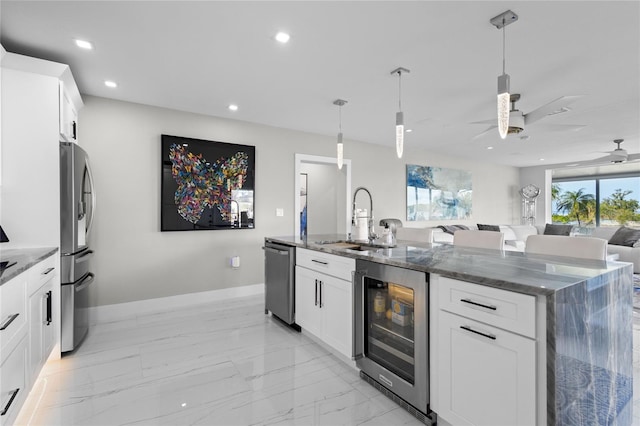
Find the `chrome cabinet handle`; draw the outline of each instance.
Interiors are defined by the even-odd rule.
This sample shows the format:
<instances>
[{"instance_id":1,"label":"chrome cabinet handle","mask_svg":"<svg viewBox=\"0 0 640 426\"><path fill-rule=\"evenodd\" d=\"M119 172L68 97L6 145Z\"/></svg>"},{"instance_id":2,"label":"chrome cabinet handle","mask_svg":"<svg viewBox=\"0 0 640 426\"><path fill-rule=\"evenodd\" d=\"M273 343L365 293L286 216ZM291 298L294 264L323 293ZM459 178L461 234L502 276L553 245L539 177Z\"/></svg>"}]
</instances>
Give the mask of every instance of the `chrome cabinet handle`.
<instances>
[{"instance_id":1,"label":"chrome cabinet handle","mask_svg":"<svg viewBox=\"0 0 640 426\"><path fill-rule=\"evenodd\" d=\"M313 259L310 261L324 265L328 265L328 262L321 261Z\"/></svg>"},{"instance_id":2,"label":"chrome cabinet handle","mask_svg":"<svg viewBox=\"0 0 640 426\"><path fill-rule=\"evenodd\" d=\"M492 305L486 305L476 302L473 301L469 299L460 299L461 302L481 307L486 309L495 310L493 311L497 310L497 307Z\"/></svg>"},{"instance_id":3,"label":"chrome cabinet handle","mask_svg":"<svg viewBox=\"0 0 640 426\"><path fill-rule=\"evenodd\" d=\"M3 326L0 326L0 331L2 331L6 329L19 315L19 313L14 313L16 314L11 315L6 322L1 325Z\"/></svg>"},{"instance_id":4,"label":"chrome cabinet handle","mask_svg":"<svg viewBox=\"0 0 640 426\"><path fill-rule=\"evenodd\" d=\"M323 306L323 300L322 293L323 283L324 282L320 281L320 296L319 307L322 308Z\"/></svg>"},{"instance_id":5,"label":"chrome cabinet handle","mask_svg":"<svg viewBox=\"0 0 640 426\"><path fill-rule=\"evenodd\" d=\"M461 329L477 334L490 339L492 340L496 340L496 336L491 334L487 334L471 329L471 327L467 326L460 326Z\"/></svg>"},{"instance_id":6,"label":"chrome cabinet handle","mask_svg":"<svg viewBox=\"0 0 640 426\"><path fill-rule=\"evenodd\" d=\"M21 388L18 388L13 391L11 396L7 404L3 409L3 410L0 414L0 416L4 416L8 411L18 393L20 389Z\"/></svg>"},{"instance_id":7,"label":"chrome cabinet handle","mask_svg":"<svg viewBox=\"0 0 640 426\"><path fill-rule=\"evenodd\" d=\"M43 272L42 271L42 275L46 275L53 271L55 268L53 267L51 267L47 269Z\"/></svg>"}]
</instances>

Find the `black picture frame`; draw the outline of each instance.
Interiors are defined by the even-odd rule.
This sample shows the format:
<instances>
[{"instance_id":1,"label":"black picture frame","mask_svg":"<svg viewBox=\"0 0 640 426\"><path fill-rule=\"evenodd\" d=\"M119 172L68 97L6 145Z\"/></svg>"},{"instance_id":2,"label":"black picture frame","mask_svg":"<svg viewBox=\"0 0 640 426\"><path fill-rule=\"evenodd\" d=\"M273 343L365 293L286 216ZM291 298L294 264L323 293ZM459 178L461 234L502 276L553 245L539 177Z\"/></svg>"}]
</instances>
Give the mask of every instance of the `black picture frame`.
<instances>
[{"instance_id":1,"label":"black picture frame","mask_svg":"<svg viewBox=\"0 0 640 426\"><path fill-rule=\"evenodd\" d=\"M234 230L255 228L255 146L252 146L161 134L161 231Z\"/></svg>"}]
</instances>

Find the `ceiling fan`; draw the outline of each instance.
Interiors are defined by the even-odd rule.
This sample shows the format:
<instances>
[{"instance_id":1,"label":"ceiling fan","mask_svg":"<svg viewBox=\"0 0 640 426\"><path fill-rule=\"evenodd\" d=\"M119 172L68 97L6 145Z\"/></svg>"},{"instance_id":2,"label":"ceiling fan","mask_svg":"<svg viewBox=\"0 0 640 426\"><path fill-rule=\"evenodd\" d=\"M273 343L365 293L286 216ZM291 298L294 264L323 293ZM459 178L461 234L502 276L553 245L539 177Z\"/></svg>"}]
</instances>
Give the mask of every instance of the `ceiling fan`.
<instances>
[{"instance_id":1,"label":"ceiling fan","mask_svg":"<svg viewBox=\"0 0 640 426\"><path fill-rule=\"evenodd\" d=\"M521 94L512 94L510 97L511 106L509 116L509 125L507 134L518 134L524 131L527 126L547 117L572 111L567 106L582 97L582 95L575 95L563 96L552 101L526 114L524 114L516 108L516 103L520 98ZM473 137L474 140L486 134L492 130L498 128L497 118L469 123L472 124L493 124L482 132ZM545 126L552 130L571 130L576 131L586 126L584 125L575 125L549 124Z\"/></svg>"},{"instance_id":2,"label":"ceiling fan","mask_svg":"<svg viewBox=\"0 0 640 426\"><path fill-rule=\"evenodd\" d=\"M585 162L581 162L579 166L590 165L598 165L611 163L616 164L635 161L640 160L640 154L630 154L624 149L619 146L625 139L616 139L612 141L618 146L613 151L609 151L607 156Z\"/></svg>"}]
</instances>

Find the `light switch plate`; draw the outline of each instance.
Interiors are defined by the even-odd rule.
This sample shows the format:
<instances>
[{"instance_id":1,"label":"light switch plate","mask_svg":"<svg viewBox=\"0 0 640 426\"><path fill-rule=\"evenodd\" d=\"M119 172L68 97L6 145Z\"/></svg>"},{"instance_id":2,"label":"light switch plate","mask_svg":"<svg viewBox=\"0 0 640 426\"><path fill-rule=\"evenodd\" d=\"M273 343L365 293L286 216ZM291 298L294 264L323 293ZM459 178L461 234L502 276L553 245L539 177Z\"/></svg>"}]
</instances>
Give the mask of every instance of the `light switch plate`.
<instances>
[{"instance_id":1,"label":"light switch plate","mask_svg":"<svg viewBox=\"0 0 640 426\"><path fill-rule=\"evenodd\" d=\"M283 217L284 215L284 209L280 208L277 208L276 211L276 216L279 217Z\"/></svg>"}]
</instances>

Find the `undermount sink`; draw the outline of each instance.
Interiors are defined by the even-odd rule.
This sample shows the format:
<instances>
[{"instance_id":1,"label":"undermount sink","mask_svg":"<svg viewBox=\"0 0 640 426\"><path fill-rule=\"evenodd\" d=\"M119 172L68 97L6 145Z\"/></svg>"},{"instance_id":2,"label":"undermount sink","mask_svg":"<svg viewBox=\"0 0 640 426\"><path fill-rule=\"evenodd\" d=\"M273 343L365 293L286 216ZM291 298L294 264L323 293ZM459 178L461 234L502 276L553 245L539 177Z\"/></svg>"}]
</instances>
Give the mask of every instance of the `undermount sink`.
<instances>
[{"instance_id":1,"label":"undermount sink","mask_svg":"<svg viewBox=\"0 0 640 426\"><path fill-rule=\"evenodd\" d=\"M343 249L349 251L365 252L372 251L374 252L380 249L383 249L395 247L395 245L390 245L360 242L344 240L321 240L314 242L315 244L322 245L332 248L339 249Z\"/></svg>"}]
</instances>

